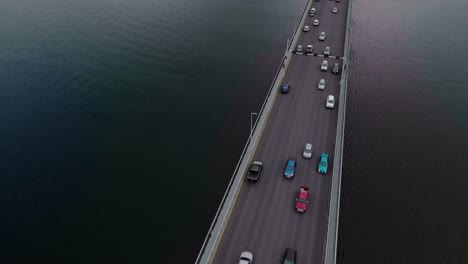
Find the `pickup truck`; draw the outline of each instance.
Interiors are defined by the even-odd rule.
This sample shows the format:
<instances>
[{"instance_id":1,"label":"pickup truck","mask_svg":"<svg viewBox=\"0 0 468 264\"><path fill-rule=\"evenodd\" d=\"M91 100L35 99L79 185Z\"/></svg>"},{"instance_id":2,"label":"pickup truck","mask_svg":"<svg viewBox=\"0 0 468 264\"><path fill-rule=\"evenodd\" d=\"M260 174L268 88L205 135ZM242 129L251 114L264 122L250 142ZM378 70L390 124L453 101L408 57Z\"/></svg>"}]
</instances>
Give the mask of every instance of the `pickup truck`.
<instances>
[{"instance_id":1,"label":"pickup truck","mask_svg":"<svg viewBox=\"0 0 468 264\"><path fill-rule=\"evenodd\" d=\"M258 161L254 161L251 165L251 166L247 175L246 179L250 181L258 181L261 171L263 167L262 162Z\"/></svg>"},{"instance_id":2,"label":"pickup truck","mask_svg":"<svg viewBox=\"0 0 468 264\"><path fill-rule=\"evenodd\" d=\"M308 200L309 188L305 186L301 186L299 191L298 192L296 200L296 206L295 204L296 210L297 211L303 213L307 210Z\"/></svg>"}]
</instances>

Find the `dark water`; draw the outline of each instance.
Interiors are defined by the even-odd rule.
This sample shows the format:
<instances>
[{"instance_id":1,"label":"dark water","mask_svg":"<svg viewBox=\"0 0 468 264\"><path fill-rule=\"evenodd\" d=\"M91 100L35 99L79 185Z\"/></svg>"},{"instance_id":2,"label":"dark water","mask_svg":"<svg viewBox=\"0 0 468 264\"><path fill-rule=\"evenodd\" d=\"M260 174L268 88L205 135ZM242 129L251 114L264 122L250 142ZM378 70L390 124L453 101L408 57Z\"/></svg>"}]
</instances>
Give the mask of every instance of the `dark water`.
<instances>
[{"instance_id":1,"label":"dark water","mask_svg":"<svg viewBox=\"0 0 468 264\"><path fill-rule=\"evenodd\" d=\"M259 110L277 67L296 19L305 7L306 0L240 0L144 0L64 1L2 0L0 6L0 252L2 262L15 263L193 263L248 135L250 112ZM468 241L467 191L468 69L465 65L468 33L465 11L468 7L464 0L421 1L354 0L351 62L339 246L339 263L468 263L468 255L464 249Z\"/></svg>"},{"instance_id":2,"label":"dark water","mask_svg":"<svg viewBox=\"0 0 468 264\"><path fill-rule=\"evenodd\" d=\"M0 4L0 247L1 263L190 263L194 262L248 136L251 113L259 110L281 59L296 19L305 7L305 0L240 0L135 0L72 1L54 0L2 0Z\"/></svg>"},{"instance_id":3,"label":"dark water","mask_svg":"<svg viewBox=\"0 0 468 264\"><path fill-rule=\"evenodd\" d=\"M434 0L420 1L355 0L352 9L351 61L347 107L343 179L341 202L338 263L468 263L468 171L468 68L466 64L468 57L468 18L465 12L468 8L468 2L463 0L438 1Z\"/></svg>"}]
</instances>

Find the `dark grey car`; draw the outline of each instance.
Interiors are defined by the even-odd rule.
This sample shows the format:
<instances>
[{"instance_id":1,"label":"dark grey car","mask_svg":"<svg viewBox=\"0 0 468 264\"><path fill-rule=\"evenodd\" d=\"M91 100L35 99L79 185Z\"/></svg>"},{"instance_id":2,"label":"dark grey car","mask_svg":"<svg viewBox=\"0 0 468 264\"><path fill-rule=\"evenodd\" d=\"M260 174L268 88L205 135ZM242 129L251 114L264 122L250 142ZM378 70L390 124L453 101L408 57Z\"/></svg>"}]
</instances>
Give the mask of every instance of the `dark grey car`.
<instances>
[{"instance_id":1,"label":"dark grey car","mask_svg":"<svg viewBox=\"0 0 468 264\"><path fill-rule=\"evenodd\" d=\"M332 73L337 74L339 73L339 64L337 63L335 63L332 69Z\"/></svg>"}]
</instances>

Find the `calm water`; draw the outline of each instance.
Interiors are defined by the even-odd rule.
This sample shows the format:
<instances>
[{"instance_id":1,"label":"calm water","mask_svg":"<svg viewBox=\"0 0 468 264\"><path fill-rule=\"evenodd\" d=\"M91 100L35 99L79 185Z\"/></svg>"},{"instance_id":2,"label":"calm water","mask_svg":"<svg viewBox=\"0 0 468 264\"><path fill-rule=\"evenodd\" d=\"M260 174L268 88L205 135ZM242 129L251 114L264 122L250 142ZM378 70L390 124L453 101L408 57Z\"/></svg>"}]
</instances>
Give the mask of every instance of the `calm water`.
<instances>
[{"instance_id":1,"label":"calm water","mask_svg":"<svg viewBox=\"0 0 468 264\"><path fill-rule=\"evenodd\" d=\"M134 0L71 1L49 0L2 0L0 6L0 253L4 263L193 263L249 134L250 113L259 110L286 47L286 40L292 33L295 21L305 6L306 0L240 0Z\"/></svg>"},{"instance_id":2,"label":"calm water","mask_svg":"<svg viewBox=\"0 0 468 264\"><path fill-rule=\"evenodd\" d=\"M0 209L0 254L8 263L164 263L193 263L248 135L250 112L258 111L271 82L297 17L301 14L307 0L142 0L64 1L2 0L0 4ZM468 42L468 23L464 12L468 7L464 0L422 1L354 0L350 83L349 88L339 247L339 263L468 263L468 254L463 246L468 244L467 190L468 70L466 66Z\"/></svg>"},{"instance_id":3,"label":"calm water","mask_svg":"<svg viewBox=\"0 0 468 264\"><path fill-rule=\"evenodd\" d=\"M343 176L338 263L439 263L468 263L468 193L468 66L468 18L465 11L468 7L468 2L463 0L449 0L444 2L433 0L390 1L386 0L355 0L352 9L351 66L350 71Z\"/></svg>"}]
</instances>

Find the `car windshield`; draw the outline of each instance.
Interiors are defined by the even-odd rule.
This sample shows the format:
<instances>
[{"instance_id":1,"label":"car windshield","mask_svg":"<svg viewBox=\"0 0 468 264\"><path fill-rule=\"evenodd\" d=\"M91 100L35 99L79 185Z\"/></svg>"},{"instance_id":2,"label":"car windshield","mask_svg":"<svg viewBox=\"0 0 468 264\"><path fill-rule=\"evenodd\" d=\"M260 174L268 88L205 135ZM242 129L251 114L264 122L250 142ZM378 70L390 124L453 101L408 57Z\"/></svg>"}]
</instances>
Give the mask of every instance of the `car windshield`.
<instances>
[{"instance_id":1,"label":"car windshield","mask_svg":"<svg viewBox=\"0 0 468 264\"><path fill-rule=\"evenodd\" d=\"M311 150L307 149L305 149L304 152L307 153L311 153Z\"/></svg>"},{"instance_id":2,"label":"car windshield","mask_svg":"<svg viewBox=\"0 0 468 264\"><path fill-rule=\"evenodd\" d=\"M307 203L307 201L303 199L298 198L297 201L303 203Z\"/></svg>"},{"instance_id":3,"label":"car windshield","mask_svg":"<svg viewBox=\"0 0 468 264\"><path fill-rule=\"evenodd\" d=\"M258 172L260 167L261 166L254 164L256 165L252 165L251 170L253 172Z\"/></svg>"},{"instance_id":4,"label":"car windshield","mask_svg":"<svg viewBox=\"0 0 468 264\"><path fill-rule=\"evenodd\" d=\"M328 99L329 104L330 103L333 103L333 99Z\"/></svg>"}]
</instances>

